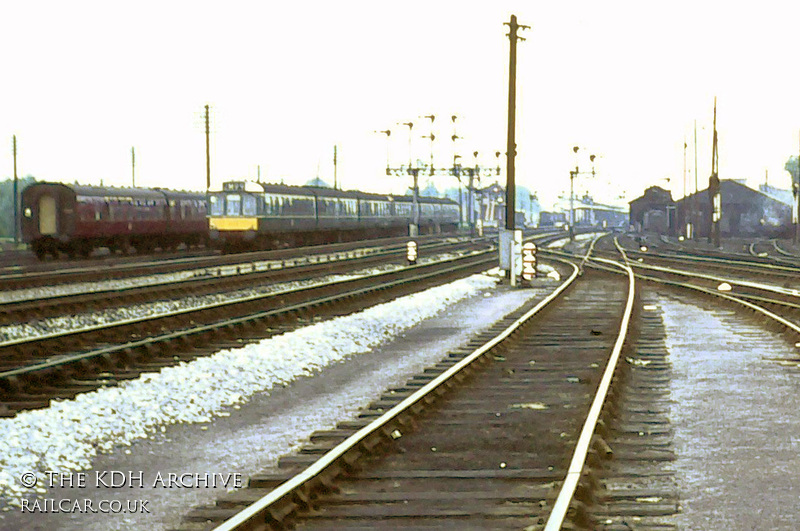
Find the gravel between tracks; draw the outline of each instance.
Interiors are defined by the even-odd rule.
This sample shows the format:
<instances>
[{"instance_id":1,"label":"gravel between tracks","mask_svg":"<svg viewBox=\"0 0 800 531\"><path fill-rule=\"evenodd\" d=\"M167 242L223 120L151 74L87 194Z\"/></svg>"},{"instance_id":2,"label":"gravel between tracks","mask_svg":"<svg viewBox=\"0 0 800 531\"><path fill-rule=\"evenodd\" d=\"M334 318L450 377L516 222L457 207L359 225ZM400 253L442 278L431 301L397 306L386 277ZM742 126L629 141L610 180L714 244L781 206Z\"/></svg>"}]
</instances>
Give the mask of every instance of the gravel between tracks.
<instances>
[{"instance_id":1,"label":"gravel between tracks","mask_svg":"<svg viewBox=\"0 0 800 531\"><path fill-rule=\"evenodd\" d=\"M0 342L31 338L127 320L167 314L186 309L198 308L209 305L286 291L401 269L403 266L395 264L386 265L357 271L344 275L330 275L304 280L271 284L265 284L248 289L168 300L150 302L96 312L62 316L0 327ZM148 284L154 277L145 277L137 280L110 281L95 283L52 287L47 289L51 295L76 292L76 285L88 291L104 289L116 289L136 285ZM461 255L447 254L420 260L420 264L438 260L445 260ZM158 283L168 282L171 277L179 278L178 274L158 275Z\"/></svg>"},{"instance_id":2,"label":"gravel between tracks","mask_svg":"<svg viewBox=\"0 0 800 531\"><path fill-rule=\"evenodd\" d=\"M316 324L239 349L222 351L212 356L147 374L118 386L80 395L73 400L54 402L49 408L21 413L13 418L0 421L0 492L11 505L19 505L22 496L32 494L17 481L21 473L35 471L43 481L45 470L74 471L88 468L97 453L111 450L166 429L167 424L208 422L227 408L243 402L255 393L286 384L343 358L365 352L394 337L452 304L495 284L496 278L485 275L474 276L376 306L359 313Z\"/></svg>"}]
</instances>

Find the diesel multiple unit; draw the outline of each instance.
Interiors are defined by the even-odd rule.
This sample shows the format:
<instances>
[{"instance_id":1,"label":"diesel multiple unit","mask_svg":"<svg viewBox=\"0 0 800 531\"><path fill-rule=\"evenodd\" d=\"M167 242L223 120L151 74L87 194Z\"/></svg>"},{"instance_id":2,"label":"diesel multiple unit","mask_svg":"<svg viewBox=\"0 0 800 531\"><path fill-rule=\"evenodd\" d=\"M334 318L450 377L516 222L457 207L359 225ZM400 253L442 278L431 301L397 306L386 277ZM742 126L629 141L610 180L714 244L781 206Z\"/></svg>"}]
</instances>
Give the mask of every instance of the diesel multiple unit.
<instances>
[{"instance_id":1,"label":"diesel multiple unit","mask_svg":"<svg viewBox=\"0 0 800 531\"><path fill-rule=\"evenodd\" d=\"M212 244L226 249L249 248L272 248L283 245L296 246L359 239L406 235L414 217L413 199L409 196L385 195L316 187L232 181L223 184L222 190L209 193L209 236ZM419 234L454 231L457 227L459 216L458 204L448 199L419 197Z\"/></svg>"}]
</instances>

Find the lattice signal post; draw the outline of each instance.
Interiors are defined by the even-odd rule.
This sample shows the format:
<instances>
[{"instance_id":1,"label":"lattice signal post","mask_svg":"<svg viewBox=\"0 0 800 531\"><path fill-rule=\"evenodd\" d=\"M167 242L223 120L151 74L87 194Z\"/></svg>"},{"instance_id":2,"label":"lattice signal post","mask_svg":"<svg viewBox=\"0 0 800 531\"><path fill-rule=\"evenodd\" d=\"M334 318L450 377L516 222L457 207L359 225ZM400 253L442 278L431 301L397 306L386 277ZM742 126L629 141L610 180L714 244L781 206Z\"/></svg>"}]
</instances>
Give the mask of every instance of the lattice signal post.
<instances>
[{"instance_id":1,"label":"lattice signal post","mask_svg":"<svg viewBox=\"0 0 800 531\"><path fill-rule=\"evenodd\" d=\"M589 158L592 165L592 172L580 172L578 163L576 162L575 170L570 172L570 193L569 200L570 204L569 229L569 234L570 240L574 240L575 236L574 231L575 220L574 203L574 179L580 175L590 175L595 178L595 170L594 163L596 155L592 154ZM573 147L573 151L576 155L581 148L578 146Z\"/></svg>"},{"instance_id":2,"label":"lattice signal post","mask_svg":"<svg viewBox=\"0 0 800 531\"><path fill-rule=\"evenodd\" d=\"M465 188L468 192L467 207L467 221L469 225L471 235L474 235L475 226L474 211L474 197L479 190L481 175L500 175L501 167L489 168L478 166L463 166L457 162L451 168L436 168L429 164L423 163L416 166L410 166L402 165L398 167L386 167L386 175L393 176L411 175L413 179L412 188L412 196L413 208L412 217L413 221L409 234L416 237L419 224L419 175L437 176L451 175L457 178L461 187L462 183L461 176L465 174L468 178ZM496 152L498 159L501 152ZM473 152L476 157L478 152Z\"/></svg>"},{"instance_id":3,"label":"lattice signal post","mask_svg":"<svg viewBox=\"0 0 800 531\"><path fill-rule=\"evenodd\" d=\"M430 163L422 163L418 161L416 165L412 162L412 136L414 125L411 121L397 124L408 126L409 138L409 164L392 167L389 162L388 141L392 133L391 129L383 130L374 132L386 135L387 139L387 158L386 175L391 176L411 175L413 180L411 188L413 205L412 218L412 223L409 228L409 235L416 236L418 232L420 212L419 207L419 175L437 176L452 175L459 181L459 224L463 217L463 206L461 200L462 175L468 175L468 181L466 187L468 194L468 205L467 218L471 235L474 235L475 228L474 217L474 197L479 188L481 175L489 173L499 175L501 170L499 164L500 151L496 151L495 155L498 160L497 166L493 168L480 167L477 163L478 151L472 152L476 161L474 166L464 166L458 162L460 155L454 155L453 166L449 168L436 168L434 161L434 142L437 136L432 132L428 135L420 136L431 140ZM435 121L436 115L428 115L423 117L430 120L432 125ZM455 142L459 137L454 133L451 138ZM450 119L455 123L457 117L453 115Z\"/></svg>"}]
</instances>

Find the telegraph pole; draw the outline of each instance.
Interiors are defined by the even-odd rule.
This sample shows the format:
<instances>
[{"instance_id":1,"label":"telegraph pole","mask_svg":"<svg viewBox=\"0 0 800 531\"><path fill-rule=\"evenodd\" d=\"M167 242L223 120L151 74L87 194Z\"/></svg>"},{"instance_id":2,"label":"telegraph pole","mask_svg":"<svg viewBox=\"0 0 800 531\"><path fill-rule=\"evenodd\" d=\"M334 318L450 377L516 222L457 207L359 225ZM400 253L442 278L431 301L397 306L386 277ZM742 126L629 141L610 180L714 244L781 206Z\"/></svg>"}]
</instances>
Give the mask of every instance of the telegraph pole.
<instances>
[{"instance_id":1,"label":"telegraph pole","mask_svg":"<svg viewBox=\"0 0 800 531\"><path fill-rule=\"evenodd\" d=\"M463 200L462 187L460 173L460 166L457 162L457 159L461 157L456 152L456 146L455 142L460 138L457 134L456 129L456 121L458 117L455 114L451 116L451 121L453 125L453 134L450 136L453 143L453 163L452 174L458 180L459 202L459 219L458 228L460 230L464 221L463 210Z\"/></svg>"},{"instance_id":2,"label":"telegraph pole","mask_svg":"<svg viewBox=\"0 0 800 531\"><path fill-rule=\"evenodd\" d=\"M135 187L135 148L131 146L131 152L132 172L132 187L136 188Z\"/></svg>"},{"instance_id":3,"label":"telegraph pole","mask_svg":"<svg viewBox=\"0 0 800 531\"><path fill-rule=\"evenodd\" d=\"M576 157L576 167L574 172L570 172L570 190L569 203L570 207L569 222L569 236L571 241L574 241L575 237L574 230L575 219L574 208L574 180L579 174L579 166L577 162L577 155ZM577 154L579 150L579 146L573 146L573 152Z\"/></svg>"},{"instance_id":4,"label":"telegraph pole","mask_svg":"<svg viewBox=\"0 0 800 531\"><path fill-rule=\"evenodd\" d=\"M13 178L13 194L14 200L13 200L14 230L14 240L15 244L19 244L19 218L18 211L19 207L18 194L17 156L17 150L16 135L13 135L12 139L13 161L13 171L14 169Z\"/></svg>"},{"instance_id":5,"label":"telegraph pole","mask_svg":"<svg viewBox=\"0 0 800 531\"><path fill-rule=\"evenodd\" d=\"M206 149L206 163L207 183L206 190L209 191L210 189L210 145L209 122L209 105L205 105L205 127Z\"/></svg>"},{"instance_id":6,"label":"telegraph pole","mask_svg":"<svg viewBox=\"0 0 800 531\"><path fill-rule=\"evenodd\" d=\"M337 164L337 145L334 145L333 159L334 171L334 190L338 189L338 185Z\"/></svg>"},{"instance_id":7,"label":"telegraph pole","mask_svg":"<svg viewBox=\"0 0 800 531\"><path fill-rule=\"evenodd\" d=\"M687 183L686 179L687 175L686 170L686 157L687 143L684 135L683 148L683 201L684 205L683 222L683 231L685 236L687 232L687 210L688 212L686 197L687 187Z\"/></svg>"},{"instance_id":8,"label":"telegraph pole","mask_svg":"<svg viewBox=\"0 0 800 531\"><path fill-rule=\"evenodd\" d=\"M515 157L516 153L515 132L516 67L516 59L517 39L525 41L516 34L519 29L528 29L530 26L518 25L516 15L511 15L510 22L506 23L510 30L508 35L510 43L509 68L508 109L507 154L506 212L506 229L515 230Z\"/></svg>"},{"instance_id":9,"label":"telegraph pole","mask_svg":"<svg viewBox=\"0 0 800 531\"><path fill-rule=\"evenodd\" d=\"M530 26L518 25L516 16L512 14L508 23L509 29L508 35L510 44L509 65L508 112L507 151L506 214L506 227L505 246L501 234L500 257L501 268L507 271L511 286L516 286L516 261L517 253L516 246L517 234L515 224L515 198L516 194L515 181L515 166L516 144L515 140L516 84L516 56L517 40L525 40L517 35L518 29L526 29ZM519 245L521 245L521 233L520 238ZM509 267L503 267L504 263Z\"/></svg>"},{"instance_id":10,"label":"telegraph pole","mask_svg":"<svg viewBox=\"0 0 800 531\"><path fill-rule=\"evenodd\" d=\"M716 99L715 97L714 108L713 133L712 156L712 172L709 181L709 196L711 204L711 233L709 237L713 242L716 247L720 247L720 230L719 223L721 216L721 208L720 185L718 174L718 151L716 123Z\"/></svg>"}]
</instances>

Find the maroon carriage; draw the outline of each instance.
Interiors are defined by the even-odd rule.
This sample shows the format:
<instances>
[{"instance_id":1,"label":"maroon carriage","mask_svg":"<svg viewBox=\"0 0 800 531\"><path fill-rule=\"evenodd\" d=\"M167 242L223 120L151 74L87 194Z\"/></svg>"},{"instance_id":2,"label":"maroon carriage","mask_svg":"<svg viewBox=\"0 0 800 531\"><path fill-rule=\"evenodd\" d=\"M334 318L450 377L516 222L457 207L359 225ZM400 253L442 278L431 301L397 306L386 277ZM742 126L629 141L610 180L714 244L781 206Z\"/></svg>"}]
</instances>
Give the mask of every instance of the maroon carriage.
<instances>
[{"instance_id":1,"label":"maroon carriage","mask_svg":"<svg viewBox=\"0 0 800 531\"><path fill-rule=\"evenodd\" d=\"M114 251L135 249L146 253L156 247L167 248L181 243L192 244L204 242L207 231L205 216L205 198L203 194L162 190L68 185L60 183L36 183L27 187L22 194L22 237L39 258L64 252L71 256L79 255L86 256L95 248L106 247Z\"/></svg>"}]
</instances>

